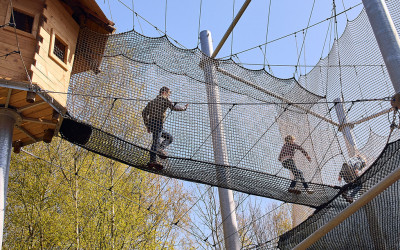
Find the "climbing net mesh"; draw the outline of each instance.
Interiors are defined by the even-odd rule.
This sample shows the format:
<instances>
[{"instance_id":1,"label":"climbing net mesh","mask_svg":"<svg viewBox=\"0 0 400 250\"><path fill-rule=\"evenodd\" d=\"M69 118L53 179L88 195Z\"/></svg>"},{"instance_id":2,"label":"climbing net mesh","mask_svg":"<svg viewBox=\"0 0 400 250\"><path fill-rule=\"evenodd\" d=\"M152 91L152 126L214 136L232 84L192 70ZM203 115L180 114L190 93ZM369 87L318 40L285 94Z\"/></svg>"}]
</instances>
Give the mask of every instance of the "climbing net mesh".
<instances>
[{"instance_id":1,"label":"climbing net mesh","mask_svg":"<svg viewBox=\"0 0 400 250\"><path fill-rule=\"evenodd\" d=\"M394 167L387 162L398 156L396 143L376 161L388 142L394 142L400 137L397 129L390 133L390 124L395 120L388 97L393 95L393 89L365 12L363 11L356 19L349 22L343 34L334 44L328 56L320 61L313 70L297 79L279 79L262 70L250 70L242 67L231 60L218 60L207 57L198 49L182 49L175 46L165 37L149 38L133 31L107 36L95 33L88 29L81 32L74 60L90 72L74 66L68 97L68 113L59 132L64 138L89 150L138 168L166 176L212 185L316 208L317 212L298 227L282 236L279 242L279 248L290 248L325 222L332 215L331 210L339 211L349 204L340 196L349 186L337 179L343 163L348 161L354 153L362 155L367 163L361 179L364 183L358 196L376 183L386 174ZM278 157L288 135L294 136L296 144L302 147L311 158L310 163L300 149L295 152L294 161L309 186L307 193L300 181L295 188L302 193L287 192L295 176L288 168L284 168ZM149 107L149 127L152 132L164 130L161 147L172 141L165 151L168 157L163 160L157 152L156 158L164 168L150 168L147 164L157 147L152 146L154 133L148 133L142 114L147 104L157 98L162 105L152 103ZM365 210L357 212L354 218L326 237L325 244L330 244L346 230L359 236L357 244L371 245L371 241L365 241L372 229L358 234L357 222L368 220L372 212ZM396 1L386 1L397 28L400 24L400 3ZM168 101L157 96L164 85L170 89L171 108L183 110L188 103L186 111L178 112L167 109ZM352 135L355 143L355 152L347 143L343 134L346 130ZM398 225L384 232L384 237L399 233ZM390 199L398 196L398 192L383 196L378 199ZM164 124L156 121L166 109ZM341 113L347 113L346 121L337 117ZM267 243L263 247L276 246L275 241ZM393 188L386 192L394 192L399 189Z\"/></svg>"}]
</instances>

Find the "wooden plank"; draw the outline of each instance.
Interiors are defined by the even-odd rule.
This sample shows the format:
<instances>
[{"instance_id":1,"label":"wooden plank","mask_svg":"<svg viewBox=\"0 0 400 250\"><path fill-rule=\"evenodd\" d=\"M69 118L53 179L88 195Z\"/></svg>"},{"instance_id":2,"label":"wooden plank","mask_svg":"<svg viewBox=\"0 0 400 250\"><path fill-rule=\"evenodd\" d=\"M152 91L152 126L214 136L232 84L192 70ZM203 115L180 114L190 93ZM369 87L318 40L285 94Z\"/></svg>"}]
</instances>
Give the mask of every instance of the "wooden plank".
<instances>
[{"instance_id":1,"label":"wooden plank","mask_svg":"<svg viewBox=\"0 0 400 250\"><path fill-rule=\"evenodd\" d=\"M25 122L36 123L44 125L56 126L57 124L57 123L52 121L52 120L40 118L28 118L24 117L23 120Z\"/></svg>"},{"instance_id":2,"label":"wooden plank","mask_svg":"<svg viewBox=\"0 0 400 250\"><path fill-rule=\"evenodd\" d=\"M39 107L39 106L31 110L27 110L21 113L25 117L36 118L51 119L53 111L53 109L49 106L45 106Z\"/></svg>"},{"instance_id":3,"label":"wooden plank","mask_svg":"<svg viewBox=\"0 0 400 250\"><path fill-rule=\"evenodd\" d=\"M27 99L26 98L26 91L18 90L14 90L10 100L11 105L12 104L19 101Z\"/></svg>"},{"instance_id":4,"label":"wooden plank","mask_svg":"<svg viewBox=\"0 0 400 250\"><path fill-rule=\"evenodd\" d=\"M13 105L13 104L22 100L25 100L26 98L26 91L18 90L14 90L12 96L11 94L10 105L14 106Z\"/></svg>"},{"instance_id":5,"label":"wooden plank","mask_svg":"<svg viewBox=\"0 0 400 250\"><path fill-rule=\"evenodd\" d=\"M68 88L68 83L66 80L65 83L59 81L59 80L55 79L55 75L51 70L47 70L42 64L38 63L40 61L38 60L36 65L38 66L32 66L32 70L34 73L31 79L35 79L35 82L37 82L41 89L47 90L50 91L62 92L66 92ZM37 80L36 76L40 77L40 80Z\"/></svg>"},{"instance_id":6,"label":"wooden plank","mask_svg":"<svg viewBox=\"0 0 400 250\"><path fill-rule=\"evenodd\" d=\"M13 29L5 28L1 29L0 28L0 32L1 42L7 44L17 47L16 38L15 34ZM20 46L21 50L22 50L29 47L35 48L37 42L33 35L31 37L23 36L18 35L18 42Z\"/></svg>"},{"instance_id":7,"label":"wooden plank","mask_svg":"<svg viewBox=\"0 0 400 250\"><path fill-rule=\"evenodd\" d=\"M6 88L0 87L0 100L5 100L8 95L8 93L10 89L8 88Z\"/></svg>"},{"instance_id":8,"label":"wooden plank","mask_svg":"<svg viewBox=\"0 0 400 250\"><path fill-rule=\"evenodd\" d=\"M2 23L6 16L9 3L9 1L5 0L0 0L0 13L1 19L0 19ZM7 19L5 23L8 22Z\"/></svg>"},{"instance_id":9,"label":"wooden plank","mask_svg":"<svg viewBox=\"0 0 400 250\"><path fill-rule=\"evenodd\" d=\"M56 91L54 88L53 87L51 83L40 71L35 68L37 67L33 67L32 70L34 73L32 77L33 81L38 83L38 84L42 89L52 91ZM66 103L67 99L66 94L60 94L52 93L48 93L49 97L50 96L63 107L66 107ZM62 89L60 87L57 91L61 92L67 92L67 87L66 89Z\"/></svg>"},{"instance_id":10,"label":"wooden plank","mask_svg":"<svg viewBox=\"0 0 400 250\"><path fill-rule=\"evenodd\" d=\"M45 75L46 75L49 80L59 89L67 89L68 87L71 73L70 71L66 71L62 68L50 58L41 57L38 53L35 57L36 62L35 67L39 70Z\"/></svg>"},{"instance_id":11,"label":"wooden plank","mask_svg":"<svg viewBox=\"0 0 400 250\"><path fill-rule=\"evenodd\" d=\"M63 8L62 4L58 1L46 1L47 7L43 12L47 19L47 24L56 30L57 34L66 42L67 42L70 47L76 45L77 40L79 32L79 26L69 13Z\"/></svg>"},{"instance_id":12,"label":"wooden plank","mask_svg":"<svg viewBox=\"0 0 400 250\"><path fill-rule=\"evenodd\" d=\"M1 41L0 44L0 55L2 56L6 54L14 51L18 51L18 48L16 44L11 44L6 42L8 41ZM32 59L36 51L36 47L34 43L32 43L32 46L24 47L20 47L21 49L21 53L24 59L25 58L30 58ZM18 56L20 55L16 54L14 54ZM7 58L11 56L11 55L7 57ZM1 58L4 59L4 57Z\"/></svg>"},{"instance_id":13,"label":"wooden plank","mask_svg":"<svg viewBox=\"0 0 400 250\"><path fill-rule=\"evenodd\" d=\"M10 99L10 106L17 108L25 107L26 106L30 104L27 102L26 101L26 91L13 90L13 94ZM36 102L41 102L44 100L40 98L40 96L36 95Z\"/></svg>"},{"instance_id":14,"label":"wooden plank","mask_svg":"<svg viewBox=\"0 0 400 250\"><path fill-rule=\"evenodd\" d=\"M70 73L72 69L72 64L66 64L67 70L59 66L60 65L53 60L53 59L48 56L48 51L44 50L43 47L39 47L39 50L36 56L34 57L36 61L44 66L54 74L55 74L60 77L56 78L61 82L62 79L70 77ZM39 59L38 55L39 56L41 57Z\"/></svg>"},{"instance_id":15,"label":"wooden plank","mask_svg":"<svg viewBox=\"0 0 400 250\"><path fill-rule=\"evenodd\" d=\"M13 0L13 7L29 13L33 13L40 12L43 8L43 2L41 1L23 0Z\"/></svg>"},{"instance_id":16,"label":"wooden plank","mask_svg":"<svg viewBox=\"0 0 400 250\"><path fill-rule=\"evenodd\" d=\"M31 110L35 107L37 106L46 104L46 102L42 100L40 101L35 101L35 102L22 107L18 108L17 112L19 113L29 109Z\"/></svg>"},{"instance_id":17,"label":"wooden plank","mask_svg":"<svg viewBox=\"0 0 400 250\"><path fill-rule=\"evenodd\" d=\"M21 59L19 55L15 54L10 56L5 59L0 59L0 75L9 77L7 73L9 70L20 73L24 73L26 76L26 72L25 67L29 71L34 61L33 58L23 58L23 62Z\"/></svg>"},{"instance_id":18,"label":"wooden plank","mask_svg":"<svg viewBox=\"0 0 400 250\"><path fill-rule=\"evenodd\" d=\"M15 127L19 130L21 131L33 140L35 141L39 141L38 140L35 136L34 134L33 134L28 130L21 126L16 125Z\"/></svg>"}]
</instances>

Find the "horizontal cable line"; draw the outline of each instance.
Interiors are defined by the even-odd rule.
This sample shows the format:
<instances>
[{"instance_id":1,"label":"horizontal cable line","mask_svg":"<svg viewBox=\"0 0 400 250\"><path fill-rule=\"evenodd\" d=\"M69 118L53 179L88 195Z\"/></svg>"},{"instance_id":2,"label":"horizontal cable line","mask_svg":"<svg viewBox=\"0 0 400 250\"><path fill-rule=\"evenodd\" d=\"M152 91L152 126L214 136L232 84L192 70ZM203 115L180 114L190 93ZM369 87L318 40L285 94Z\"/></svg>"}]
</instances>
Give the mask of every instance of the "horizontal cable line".
<instances>
[{"instance_id":1,"label":"horizontal cable line","mask_svg":"<svg viewBox=\"0 0 400 250\"><path fill-rule=\"evenodd\" d=\"M311 102L273 102L261 101L256 103L246 102L241 103L239 102L192 102L180 101L175 103L179 104L180 103L184 103L196 105L205 105L210 104L215 105L219 104L220 105L280 105L287 104L308 105L325 104L348 103L366 102L383 101L391 101L393 97L385 97L381 98L359 99L347 101L333 101ZM117 100L131 101L148 102L154 99L150 99L130 98L121 97L105 96L99 95L83 94L67 92L49 91L44 90L40 90L36 92L51 94L62 94L78 96L87 97L98 98L111 99L116 101Z\"/></svg>"},{"instance_id":2,"label":"horizontal cable line","mask_svg":"<svg viewBox=\"0 0 400 250\"><path fill-rule=\"evenodd\" d=\"M360 5L362 5L362 3L360 3L347 9L335 15L325 19L313 24L306 28L304 28L299 30L283 36L267 42L250 48L233 54L224 57L218 58L220 59L229 58L231 57L257 48L277 41L282 39L302 32L329 20L337 17L338 16L343 14L350 10L359 6Z\"/></svg>"},{"instance_id":3,"label":"horizontal cable line","mask_svg":"<svg viewBox=\"0 0 400 250\"><path fill-rule=\"evenodd\" d=\"M285 64L265 64L266 66L281 67L300 67L325 68L344 67L352 67L350 68L359 67L383 67L386 65L382 64L361 64L355 65L357 64L351 65L305 65ZM241 65L245 65L264 66L264 64L262 63L251 63L235 62L236 64Z\"/></svg>"}]
</instances>

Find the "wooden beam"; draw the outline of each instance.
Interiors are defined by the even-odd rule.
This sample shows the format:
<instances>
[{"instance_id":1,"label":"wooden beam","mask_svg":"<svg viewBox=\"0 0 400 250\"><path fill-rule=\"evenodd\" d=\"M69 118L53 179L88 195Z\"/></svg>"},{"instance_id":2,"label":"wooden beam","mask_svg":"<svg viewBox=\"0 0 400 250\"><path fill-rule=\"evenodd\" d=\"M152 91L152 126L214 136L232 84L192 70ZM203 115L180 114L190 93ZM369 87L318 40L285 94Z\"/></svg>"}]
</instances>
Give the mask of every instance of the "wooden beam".
<instances>
[{"instance_id":1,"label":"wooden beam","mask_svg":"<svg viewBox=\"0 0 400 250\"><path fill-rule=\"evenodd\" d=\"M25 106L17 109L17 113L18 111L19 113L31 108L44 104L48 103L46 102L42 100L43 101L38 101L36 102Z\"/></svg>"},{"instance_id":2,"label":"wooden beam","mask_svg":"<svg viewBox=\"0 0 400 250\"><path fill-rule=\"evenodd\" d=\"M39 141L33 136L35 135L33 135L28 131L22 127L17 125L15 127L17 128L29 137L35 142Z\"/></svg>"},{"instance_id":3,"label":"wooden beam","mask_svg":"<svg viewBox=\"0 0 400 250\"><path fill-rule=\"evenodd\" d=\"M57 123L50 120L43 119L39 118L35 119L37 118L33 118L23 117L22 115L22 121L25 122L29 122L42 124L51 125L55 125L53 126L57 125Z\"/></svg>"},{"instance_id":4,"label":"wooden beam","mask_svg":"<svg viewBox=\"0 0 400 250\"><path fill-rule=\"evenodd\" d=\"M11 96L12 93L12 89L9 89L8 92L6 101L5 106L5 108L8 108L9 103Z\"/></svg>"}]
</instances>

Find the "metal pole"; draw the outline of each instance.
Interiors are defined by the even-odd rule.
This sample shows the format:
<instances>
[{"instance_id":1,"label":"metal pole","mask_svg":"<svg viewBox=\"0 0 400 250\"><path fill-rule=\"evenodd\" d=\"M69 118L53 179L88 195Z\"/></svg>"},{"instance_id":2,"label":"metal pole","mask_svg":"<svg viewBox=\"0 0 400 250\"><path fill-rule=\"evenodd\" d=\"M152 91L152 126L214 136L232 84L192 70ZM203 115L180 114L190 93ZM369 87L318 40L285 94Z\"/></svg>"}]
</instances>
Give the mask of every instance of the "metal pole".
<instances>
[{"instance_id":1,"label":"metal pole","mask_svg":"<svg viewBox=\"0 0 400 250\"><path fill-rule=\"evenodd\" d=\"M8 180L10 164L12 143L13 131L14 124L16 123L18 114L10 109L4 108L0 108L0 246L2 246L3 238L4 219L5 213L7 192Z\"/></svg>"},{"instance_id":2,"label":"metal pole","mask_svg":"<svg viewBox=\"0 0 400 250\"><path fill-rule=\"evenodd\" d=\"M386 177L380 182L375 185L368 191L357 200L345 209L340 213L333 219L320 228L304 240L293 249L306 249L317 241L350 216L357 211L362 207L368 203L387 188L400 179L400 168L398 168L391 173L391 174Z\"/></svg>"},{"instance_id":3,"label":"metal pole","mask_svg":"<svg viewBox=\"0 0 400 250\"><path fill-rule=\"evenodd\" d=\"M212 53L211 58L215 58L216 56L219 52L225 42L234 28L237 23L248 6L250 4L251 0L246 0L246 1L242 6L238 13L234 19L226 32L220 42L217 46L214 52Z\"/></svg>"},{"instance_id":4,"label":"metal pole","mask_svg":"<svg viewBox=\"0 0 400 250\"><path fill-rule=\"evenodd\" d=\"M209 110L210 124L212 136L215 164L228 165L228 156L222 124L222 113L220 105L215 103L220 103L219 89L216 83L215 74L216 70L212 59L209 58L213 51L211 32L206 30L200 32L200 36L201 48L205 55L202 62L207 85L206 86ZM240 249L240 244L235 209L235 204L232 191L222 188L218 188L223 226L225 245L226 249L233 250ZM225 172L218 172L217 175L219 181L227 182L227 177Z\"/></svg>"},{"instance_id":5,"label":"metal pole","mask_svg":"<svg viewBox=\"0 0 400 250\"><path fill-rule=\"evenodd\" d=\"M354 138L351 125L347 123L347 115L341 98L337 98L333 101L336 102L335 107L336 113L340 124L339 129L343 134L348 152L349 156L353 158L358 151ZM371 233L371 238L376 245L383 240L382 231L378 223L374 210L369 203L365 205L365 211L368 223L369 228Z\"/></svg>"},{"instance_id":6,"label":"metal pole","mask_svg":"<svg viewBox=\"0 0 400 250\"><path fill-rule=\"evenodd\" d=\"M384 0L362 0L365 9L382 55L394 88L396 93L400 93L400 41L399 37Z\"/></svg>"},{"instance_id":7,"label":"metal pole","mask_svg":"<svg viewBox=\"0 0 400 250\"><path fill-rule=\"evenodd\" d=\"M357 150L356 144L353 135L352 128L349 126L343 125L348 123L347 122L346 112L341 98L337 98L333 101L336 103L335 106L336 113L339 121L339 129L343 134L348 152L349 156L352 157L354 156Z\"/></svg>"}]
</instances>

